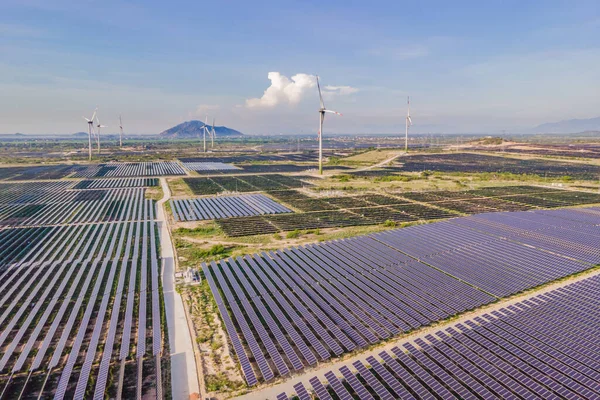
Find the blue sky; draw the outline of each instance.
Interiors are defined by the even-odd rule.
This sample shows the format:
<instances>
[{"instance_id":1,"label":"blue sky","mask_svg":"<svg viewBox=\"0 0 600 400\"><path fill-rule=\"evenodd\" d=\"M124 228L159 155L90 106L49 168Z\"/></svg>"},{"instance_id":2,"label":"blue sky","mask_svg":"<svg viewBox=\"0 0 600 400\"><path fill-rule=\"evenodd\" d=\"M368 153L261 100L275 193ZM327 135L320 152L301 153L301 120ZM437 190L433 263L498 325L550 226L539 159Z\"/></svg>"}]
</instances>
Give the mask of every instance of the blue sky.
<instances>
[{"instance_id":1,"label":"blue sky","mask_svg":"<svg viewBox=\"0 0 600 400\"><path fill-rule=\"evenodd\" d=\"M326 106L344 113L344 117L327 119L325 131L344 133L391 133L403 131L407 95L411 96L413 132L518 132L541 123L573 118L588 118L600 116L600 3L596 1L320 1L133 1L1 0L0 11L0 133L34 133L73 132L87 128L81 117L97 105L102 123L114 127L118 113L122 113L126 130L137 133L156 133L185 120L216 116L217 122L252 134L309 133L316 131L318 100L312 75L319 74L323 85L327 87ZM279 83L270 88L269 72L278 72Z\"/></svg>"}]
</instances>

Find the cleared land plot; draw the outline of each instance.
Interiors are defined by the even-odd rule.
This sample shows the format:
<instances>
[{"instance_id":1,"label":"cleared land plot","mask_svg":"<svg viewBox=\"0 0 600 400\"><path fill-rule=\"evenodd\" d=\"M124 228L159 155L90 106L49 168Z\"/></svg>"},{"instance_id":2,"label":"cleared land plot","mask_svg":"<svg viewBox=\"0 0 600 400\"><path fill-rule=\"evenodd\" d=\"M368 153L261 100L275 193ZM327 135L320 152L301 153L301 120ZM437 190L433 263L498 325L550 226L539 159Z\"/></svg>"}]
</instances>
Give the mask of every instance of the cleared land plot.
<instances>
[{"instance_id":1,"label":"cleared land plot","mask_svg":"<svg viewBox=\"0 0 600 400\"><path fill-rule=\"evenodd\" d=\"M600 238L600 209L569 210L485 214L340 240L212 262L203 267L248 385L255 385L259 380L269 381L278 375L286 375L315 363L449 317L509 295L591 268L600 261L600 249L594 245Z\"/></svg>"},{"instance_id":2,"label":"cleared land plot","mask_svg":"<svg viewBox=\"0 0 600 400\"><path fill-rule=\"evenodd\" d=\"M282 190L312 186L311 184L302 179L312 179L307 177L294 177L275 174L270 175L258 176L228 177L194 178L183 178L184 181L190 188L195 195L204 195L217 194L223 192L247 192L277 190Z\"/></svg>"},{"instance_id":3,"label":"cleared land plot","mask_svg":"<svg viewBox=\"0 0 600 400\"><path fill-rule=\"evenodd\" d=\"M541 176L556 177L570 176L575 179L592 180L597 180L600 173L600 166L556 161L552 160L530 159L529 160L486 155L460 153L440 154L416 155L405 158L402 167L388 168L387 171L408 172L433 171L446 172L479 173L483 172L494 173L533 174Z\"/></svg>"},{"instance_id":4,"label":"cleared land plot","mask_svg":"<svg viewBox=\"0 0 600 400\"><path fill-rule=\"evenodd\" d=\"M142 177L163 176L186 175L185 170L177 162L147 162L125 163L116 162L112 163L82 166L72 177L84 178L105 177Z\"/></svg>"},{"instance_id":5,"label":"cleared land plot","mask_svg":"<svg viewBox=\"0 0 600 400\"><path fill-rule=\"evenodd\" d=\"M176 221L191 221L213 219L269 214L288 213L292 211L264 195L260 194L249 194L247 195L199 198L197 199L171 200L171 208Z\"/></svg>"},{"instance_id":6,"label":"cleared land plot","mask_svg":"<svg viewBox=\"0 0 600 400\"><path fill-rule=\"evenodd\" d=\"M160 262L157 246L157 228L154 219L154 203L138 196L121 211L132 210L133 218L127 222L69 225L54 227L5 229L0 232L8 241L1 240L0 261L0 388L6 398L112 398L158 397L162 391L160 362L162 347L160 296Z\"/></svg>"},{"instance_id":7,"label":"cleared land plot","mask_svg":"<svg viewBox=\"0 0 600 400\"><path fill-rule=\"evenodd\" d=\"M599 380L600 372L596 327L600 324L597 302L599 295L600 278L596 276L532 298L436 332L417 340L367 358L365 363L358 361L325 374L325 382L315 377L294 386L295 393L282 393L276 398L288 400L292 394L301 399L311 399L306 386L320 399L331 398L330 394L342 398L374 399L411 398L427 399L502 398L528 398L551 399L584 397L593 398L600 396Z\"/></svg>"}]
</instances>

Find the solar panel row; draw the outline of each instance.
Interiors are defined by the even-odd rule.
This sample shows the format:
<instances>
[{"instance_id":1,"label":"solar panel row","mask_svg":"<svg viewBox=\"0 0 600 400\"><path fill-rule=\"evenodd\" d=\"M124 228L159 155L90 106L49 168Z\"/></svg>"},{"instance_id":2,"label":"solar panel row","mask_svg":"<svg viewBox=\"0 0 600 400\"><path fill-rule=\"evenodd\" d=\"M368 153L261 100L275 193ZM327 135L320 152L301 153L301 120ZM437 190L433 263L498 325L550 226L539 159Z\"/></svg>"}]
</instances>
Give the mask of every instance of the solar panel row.
<instances>
[{"instance_id":1,"label":"solar panel row","mask_svg":"<svg viewBox=\"0 0 600 400\"><path fill-rule=\"evenodd\" d=\"M131 163L113 162L105 164L89 165L77 171L72 177L81 178L108 177L146 177L159 176L186 175L186 172L180 164L176 162L168 162L147 162Z\"/></svg>"},{"instance_id":2,"label":"solar panel row","mask_svg":"<svg viewBox=\"0 0 600 400\"><path fill-rule=\"evenodd\" d=\"M30 205L13 204L0 209L0 226L14 227L19 226L31 226L116 221L127 221L135 218L131 212L133 204L140 201L145 195L145 188L128 188L124 189L107 189L64 192L55 196L49 203Z\"/></svg>"},{"instance_id":3,"label":"solar panel row","mask_svg":"<svg viewBox=\"0 0 600 400\"><path fill-rule=\"evenodd\" d=\"M10 393L60 398L84 398L93 394L95 399L115 391L117 382L110 378L112 369L132 364L127 360L133 348L137 350L137 364L144 365L142 379L154 380L155 358L144 350L146 342L152 343L152 355L160 355L162 342L160 315L159 263L156 239L155 206L151 200L144 199L143 189L129 189L116 192L123 193L123 203L109 208L115 223L68 224L50 227L0 229L0 298L0 375L11 376L3 389ZM122 397L135 397L135 389L123 387ZM12 379L12 374L22 374L28 371L32 379ZM158 389L144 383L143 393ZM138 345L132 346L131 334L138 335ZM113 351L118 342L120 347L119 352ZM146 292L148 305L142 299ZM127 377L134 382L138 377Z\"/></svg>"},{"instance_id":4,"label":"solar panel row","mask_svg":"<svg viewBox=\"0 0 600 400\"><path fill-rule=\"evenodd\" d=\"M220 162L182 162L183 166L189 170L194 171L200 172L213 171L222 171L239 170L241 169L231 164L224 163Z\"/></svg>"},{"instance_id":5,"label":"solar panel row","mask_svg":"<svg viewBox=\"0 0 600 400\"><path fill-rule=\"evenodd\" d=\"M190 221L227 218L256 215L283 213L289 213L293 211L262 194L246 194L248 195L214 197L210 197L193 199L175 200L170 201L174 217L176 221Z\"/></svg>"},{"instance_id":6,"label":"solar panel row","mask_svg":"<svg viewBox=\"0 0 600 400\"><path fill-rule=\"evenodd\" d=\"M592 264L583 260L593 251L588 238L580 239L577 233L584 229L600 235L600 211L596 216L593 209L582 211L575 209L554 214L546 211L503 213L501 221L509 228L535 236L541 230L548 238L561 238L550 242L552 246L538 248L521 239L523 233L507 238L496 233L503 226L496 222L497 214L485 214L434 224L417 226L360 237L303 246L249 256L233 258L203 266L206 277L216 277L211 286L214 295L222 304L221 313L229 307L233 310L232 325L241 327L235 334L251 348L241 366L246 372L254 369L249 359L256 358L260 374L265 381L272 379L276 370L282 376L293 370L315 364L315 356L325 359L452 316L514 293L591 268ZM236 353L247 349L242 345L236 348ZM219 289L227 295L221 299ZM486 224L473 224L486 219Z\"/></svg>"},{"instance_id":7,"label":"solar panel row","mask_svg":"<svg viewBox=\"0 0 600 400\"><path fill-rule=\"evenodd\" d=\"M458 398L467 399L535 399L598 398L600 393L600 348L598 344L600 316L597 310L600 297L600 275L577 282L436 332L402 345L379 353L378 358L370 356L363 361L355 361L351 366L342 366L337 374L331 371L324 374L324 382L316 376L308 380L318 399L331 398L331 392L341 399L359 398L446 399ZM301 382L293 386L299 399L310 398L310 394ZM277 399L291 398L282 392Z\"/></svg>"}]
</instances>

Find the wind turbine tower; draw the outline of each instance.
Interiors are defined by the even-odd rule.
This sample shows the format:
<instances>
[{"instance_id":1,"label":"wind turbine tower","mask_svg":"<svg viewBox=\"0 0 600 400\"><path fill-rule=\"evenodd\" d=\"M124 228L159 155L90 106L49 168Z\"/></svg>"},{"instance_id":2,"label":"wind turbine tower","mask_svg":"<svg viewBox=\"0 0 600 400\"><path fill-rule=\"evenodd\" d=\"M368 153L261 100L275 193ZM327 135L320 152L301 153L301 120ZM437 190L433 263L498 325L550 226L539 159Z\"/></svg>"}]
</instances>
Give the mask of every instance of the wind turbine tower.
<instances>
[{"instance_id":1,"label":"wind turbine tower","mask_svg":"<svg viewBox=\"0 0 600 400\"><path fill-rule=\"evenodd\" d=\"M412 124L412 121L410 115L410 99L411 98L407 97L407 114L406 121L405 140L405 152L408 152L408 132L409 128Z\"/></svg>"},{"instance_id":2,"label":"wind turbine tower","mask_svg":"<svg viewBox=\"0 0 600 400\"><path fill-rule=\"evenodd\" d=\"M205 154L207 150L206 147L206 134L208 130L207 125L207 117L206 115L203 129L203 144L204 152Z\"/></svg>"},{"instance_id":3,"label":"wind turbine tower","mask_svg":"<svg viewBox=\"0 0 600 400\"><path fill-rule=\"evenodd\" d=\"M323 174L322 163L322 134L323 124L325 116L325 113L330 113L342 116L342 114L338 112L326 109L324 103L321 91L318 74L316 77L318 90L319 94L320 104L319 114L320 116L318 136L319 140L319 174L321 175Z\"/></svg>"},{"instance_id":4,"label":"wind turbine tower","mask_svg":"<svg viewBox=\"0 0 600 400\"><path fill-rule=\"evenodd\" d=\"M94 119L96 116L97 108L96 108L93 113L91 119L84 117L82 118L87 121L88 125L88 158L90 162L92 158L92 136L94 129Z\"/></svg>"},{"instance_id":5,"label":"wind turbine tower","mask_svg":"<svg viewBox=\"0 0 600 400\"><path fill-rule=\"evenodd\" d=\"M100 153L100 132L101 128L104 128L108 126L101 125L101 124L97 115L96 114L97 128L97 151L99 155Z\"/></svg>"},{"instance_id":6,"label":"wind turbine tower","mask_svg":"<svg viewBox=\"0 0 600 400\"><path fill-rule=\"evenodd\" d=\"M211 147L214 148L214 141L216 138L215 122L215 118L213 117L212 125L211 130Z\"/></svg>"}]
</instances>

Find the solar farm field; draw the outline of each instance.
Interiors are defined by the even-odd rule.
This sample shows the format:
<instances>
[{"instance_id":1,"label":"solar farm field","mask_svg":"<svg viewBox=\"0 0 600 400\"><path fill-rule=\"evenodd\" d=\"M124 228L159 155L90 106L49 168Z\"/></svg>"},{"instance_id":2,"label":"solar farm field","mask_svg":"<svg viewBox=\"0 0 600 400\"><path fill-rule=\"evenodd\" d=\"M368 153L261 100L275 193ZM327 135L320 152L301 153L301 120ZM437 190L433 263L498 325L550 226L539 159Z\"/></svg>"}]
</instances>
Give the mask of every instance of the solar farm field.
<instances>
[{"instance_id":1,"label":"solar farm field","mask_svg":"<svg viewBox=\"0 0 600 400\"><path fill-rule=\"evenodd\" d=\"M313 185L305 181L310 178L299 176L289 176L277 174L269 175L251 175L239 177L183 178L184 181L190 188L195 195L205 195L216 194L224 192L247 192L277 190L283 190L293 188L309 187Z\"/></svg>"},{"instance_id":2,"label":"solar farm field","mask_svg":"<svg viewBox=\"0 0 600 400\"><path fill-rule=\"evenodd\" d=\"M225 172L230 171L232 172L239 171L239 168L235 167L234 165L220 162L209 162L205 161L203 162L182 162L183 166L189 170L194 171L201 173Z\"/></svg>"},{"instance_id":3,"label":"solar farm field","mask_svg":"<svg viewBox=\"0 0 600 400\"><path fill-rule=\"evenodd\" d=\"M533 174L541 176L554 177L570 176L575 179L590 180L597 180L600 175L600 166L587 164L538 159L522 159L478 154L457 153L453 154L440 154L414 155L406 158L401 167L388 168L387 171L408 172L435 171L446 172L479 173L485 172L492 173L506 172L516 174Z\"/></svg>"},{"instance_id":4,"label":"solar farm field","mask_svg":"<svg viewBox=\"0 0 600 400\"><path fill-rule=\"evenodd\" d=\"M103 179L81 180L73 187L76 189L94 189L117 188L140 187L151 187L158 186L158 178L128 178L126 179Z\"/></svg>"},{"instance_id":5,"label":"solar farm field","mask_svg":"<svg viewBox=\"0 0 600 400\"><path fill-rule=\"evenodd\" d=\"M130 163L112 162L105 164L99 164L83 166L79 166L77 172L71 177L80 178L111 177L141 177L164 176L169 176L186 175L185 171L181 165L175 162L146 162Z\"/></svg>"},{"instance_id":6,"label":"solar farm field","mask_svg":"<svg viewBox=\"0 0 600 400\"><path fill-rule=\"evenodd\" d=\"M600 195L595 193L527 186L504 186L465 191L440 191L391 193L391 195L375 194L329 197L312 197L297 190L284 190L268 191L269 195L303 212L290 215L267 215L260 217L261 221L257 224L258 218L241 217L230 220L217 221L228 236L235 237L266 233L284 232L299 229L329 228L380 224L390 221L401 223L422 220L432 220L456 217L460 214L473 214L502 211L521 211L540 208L551 208L600 203Z\"/></svg>"},{"instance_id":7,"label":"solar farm field","mask_svg":"<svg viewBox=\"0 0 600 400\"><path fill-rule=\"evenodd\" d=\"M161 311L162 291L159 277L161 265L159 255L154 202L144 198L144 188L110 189L73 189L77 181L0 184L0 209L4 213L0 235L0 393L2 398L136 398L162 397L162 371L163 315ZM117 187L127 187L131 180L118 183L111 179ZM7 209L13 210L11 215L5 216Z\"/></svg>"},{"instance_id":8,"label":"solar farm field","mask_svg":"<svg viewBox=\"0 0 600 400\"><path fill-rule=\"evenodd\" d=\"M265 162L313 162L318 161L318 154L315 150L311 152L293 153L281 153L259 154L247 154L235 156L220 156L208 155L205 157L194 157L180 158L179 160L184 163L189 162L211 162L234 163ZM324 152L324 157L330 156Z\"/></svg>"},{"instance_id":9,"label":"solar farm field","mask_svg":"<svg viewBox=\"0 0 600 400\"><path fill-rule=\"evenodd\" d=\"M48 165L46 166L2 167L0 169L0 180L36 180L59 179L69 176L74 172L83 168L79 166L65 165Z\"/></svg>"},{"instance_id":10,"label":"solar farm field","mask_svg":"<svg viewBox=\"0 0 600 400\"><path fill-rule=\"evenodd\" d=\"M269 198L261 194L247 194L238 196L209 197L193 199L171 200L171 207L175 221L192 221L246 216L267 214L288 213L292 211Z\"/></svg>"},{"instance_id":11,"label":"solar farm field","mask_svg":"<svg viewBox=\"0 0 600 400\"><path fill-rule=\"evenodd\" d=\"M295 384L293 394L300 400L321 399L394 399L465 399L470 398L533 399L600 398L600 373L598 337L598 306L600 279L596 276L532 298L436 332L380 353L341 367L337 370L326 372L321 379L317 376ZM285 392L278 395L277 399L285 400L293 398Z\"/></svg>"},{"instance_id":12,"label":"solar farm field","mask_svg":"<svg viewBox=\"0 0 600 400\"><path fill-rule=\"evenodd\" d=\"M298 371L335 356L367 346L497 300L591 268L600 263L600 208L587 208L486 214L377 233L354 238L320 243L211 262L203 268L248 385L253 385Z\"/></svg>"}]
</instances>

